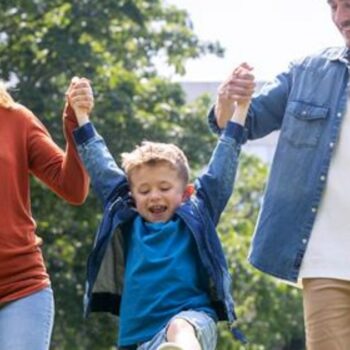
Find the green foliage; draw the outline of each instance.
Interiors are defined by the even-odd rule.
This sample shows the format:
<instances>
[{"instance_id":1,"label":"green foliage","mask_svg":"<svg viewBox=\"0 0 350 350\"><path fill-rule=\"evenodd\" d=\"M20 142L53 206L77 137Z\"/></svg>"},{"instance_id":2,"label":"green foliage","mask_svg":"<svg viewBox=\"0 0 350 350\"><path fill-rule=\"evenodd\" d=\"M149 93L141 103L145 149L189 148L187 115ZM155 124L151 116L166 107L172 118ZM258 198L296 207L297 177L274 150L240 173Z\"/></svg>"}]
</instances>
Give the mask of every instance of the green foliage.
<instances>
[{"instance_id":1,"label":"green foliage","mask_svg":"<svg viewBox=\"0 0 350 350\"><path fill-rule=\"evenodd\" d=\"M237 306L237 311L239 319L238 326L246 335L249 340L249 345L245 349L256 350L300 350L304 349L303 321L300 289L267 276L256 270L247 262L249 247L255 222L256 222L264 185L267 175L267 168L259 159L252 156L248 156L243 153L241 157L239 174L232 199L221 219L219 230L226 254L231 272L234 278L234 296ZM228 349L237 350L244 348L237 343L233 343L226 330L222 329L219 345L220 350Z\"/></svg>"},{"instance_id":2,"label":"green foliage","mask_svg":"<svg viewBox=\"0 0 350 350\"><path fill-rule=\"evenodd\" d=\"M57 142L64 146L60 116L64 104L63 97L70 80L75 75L91 78L95 94L94 122L116 157L123 151L129 151L144 139L172 142L181 146L188 156L195 174L207 162L217 137L209 132L205 116L210 102L206 95L191 105L186 105L184 95L179 85L158 76L155 62L161 60L168 63L177 73L183 73L186 60L210 53L222 56L223 51L219 44L202 42L195 36L187 13L172 6L167 6L160 0L84 0L78 1L46 0L3 0L0 4L0 77L5 80L15 79L18 83L12 93L17 100L32 109L46 125ZM95 315L87 320L82 319L82 303L86 261L101 214L102 208L92 193L83 207L73 207L59 199L34 180L32 184L32 200L33 212L38 225L38 234L44 238L44 252L56 296L56 320L52 348L58 350L112 349L117 332L117 320L107 315ZM234 293L241 325L251 342L250 349L288 349L293 339L302 339L302 324L300 298L296 290L274 281L251 268L245 261L257 214L267 170L257 159L242 156L240 174L233 199L223 216L219 229L235 280ZM239 349L239 344L233 342L225 327L221 325L218 349Z\"/></svg>"}]
</instances>

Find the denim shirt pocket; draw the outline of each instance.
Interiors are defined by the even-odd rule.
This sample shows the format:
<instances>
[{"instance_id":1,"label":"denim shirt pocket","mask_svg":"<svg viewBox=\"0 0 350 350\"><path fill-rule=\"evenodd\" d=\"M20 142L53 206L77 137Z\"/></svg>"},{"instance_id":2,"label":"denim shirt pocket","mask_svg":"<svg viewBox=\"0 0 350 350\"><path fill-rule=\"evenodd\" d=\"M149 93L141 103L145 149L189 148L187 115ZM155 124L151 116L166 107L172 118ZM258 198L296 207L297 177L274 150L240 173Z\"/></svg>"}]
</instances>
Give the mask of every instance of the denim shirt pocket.
<instances>
[{"instance_id":1,"label":"denim shirt pocket","mask_svg":"<svg viewBox=\"0 0 350 350\"><path fill-rule=\"evenodd\" d=\"M328 114L329 107L318 106L304 102L298 101L290 101L287 106L284 118L283 126L281 130L281 136L288 140L292 145L302 147L307 146L311 147L316 146L322 133Z\"/></svg>"}]
</instances>

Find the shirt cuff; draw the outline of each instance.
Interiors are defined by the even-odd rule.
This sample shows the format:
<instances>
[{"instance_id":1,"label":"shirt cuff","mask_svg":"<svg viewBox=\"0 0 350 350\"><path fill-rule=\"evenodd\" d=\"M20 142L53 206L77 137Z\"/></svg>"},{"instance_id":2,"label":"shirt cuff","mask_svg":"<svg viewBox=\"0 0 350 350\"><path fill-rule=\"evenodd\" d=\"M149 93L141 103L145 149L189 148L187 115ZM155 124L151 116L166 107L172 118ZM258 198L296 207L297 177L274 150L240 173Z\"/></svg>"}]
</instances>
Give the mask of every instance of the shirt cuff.
<instances>
[{"instance_id":1,"label":"shirt cuff","mask_svg":"<svg viewBox=\"0 0 350 350\"><path fill-rule=\"evenodd\" d=\"M97 135L97 133L91 122L89 122L74 130L73 133L74 138L77 145L81 145L93 137Z\"/></svg>"},{"instance_id":2,"label":"shirt cuff","mask_svg":"<svg viewBox=\"0 0 350 350\"><path fill-rule=\"evenodd\" d=\"M224 130L223 131L223 135L234 139L239 144L241 144L243 139L244 129L244 127L236 122L228 121L226 126Z\"/></svg>"}]
</instances>

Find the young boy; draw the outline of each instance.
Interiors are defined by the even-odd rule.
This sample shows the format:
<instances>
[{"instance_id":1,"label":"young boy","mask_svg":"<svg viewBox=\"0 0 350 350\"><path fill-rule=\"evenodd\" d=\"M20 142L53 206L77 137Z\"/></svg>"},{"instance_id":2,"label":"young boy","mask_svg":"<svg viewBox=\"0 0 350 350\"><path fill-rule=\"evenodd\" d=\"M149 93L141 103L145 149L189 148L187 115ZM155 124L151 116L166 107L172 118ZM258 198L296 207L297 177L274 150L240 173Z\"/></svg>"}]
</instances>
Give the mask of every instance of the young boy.
<instances>
[{"instance_id":1,"label":"young boy","mask_svg":"<svg viewBox=\"0 0 350 350\"><path fill-rule=\"evenodd\" d=\"M84 299L85 313L93 311L107 311L120 316L118 344L120 349L135 350L215 350L217 336L216 321L227 320L231 326L236 319L230 288L231 282L222 248L215 228L232 192L236 171L245 115L233 117L220 137L206 171L196 180L194 188L189 183L189 166L185 155L178 147L172 144L145 142L131 152L122 154L124 172L118 166L109 152L102 138L96 131L86 115L79 110L85 96L75 94L74 89L67 98L75 110L80 128L75 131L75 139L79 152L90 175L93 186L103 203L104 215L96 235L94 246L88 261L86 294ZM87 85L88 94L92 93L87 82L81 80L76 86Z\"/></svg>"}]
</instances>

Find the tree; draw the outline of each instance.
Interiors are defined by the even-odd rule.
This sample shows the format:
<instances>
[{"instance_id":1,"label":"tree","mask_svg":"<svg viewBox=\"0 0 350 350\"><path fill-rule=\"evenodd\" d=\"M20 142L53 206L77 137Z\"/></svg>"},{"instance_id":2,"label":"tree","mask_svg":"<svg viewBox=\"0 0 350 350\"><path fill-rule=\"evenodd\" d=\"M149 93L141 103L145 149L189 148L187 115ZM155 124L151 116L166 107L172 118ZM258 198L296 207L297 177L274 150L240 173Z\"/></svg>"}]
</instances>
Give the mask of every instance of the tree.
<instances>
[{"instance_id":1,"label":"tree","mask_svg":"<svg viewBox=\"0 0 350 350\"><path fill-rule=\"evenodd\" d=\"M184 95L180 86L158 76L154 59L163 59L178 73L184 72L184 64L187 59L194 58L206 53L222 54L222 48L216 43L203 43L195 36L187 13L172 6L165 6L161 0L119 0L50 1L38 0L33 1L16 0L0 2L0 77L15 82L17 86L11 92L17 100L32 109L49 129L55 140L63 145L60 115L64 103L63 96L71 78L75 75L88 77L93 83L96 98L95 119L98 128L105 137L113 153L117 154L132 148L144 138L170 141L176 143L191 137L186 125L191 125L195 138L198 133L196 127L200 124L202 130L206 124L204 119L198 122L198 116L192 121L188 120L195 112L186 110L183 115ZM33 213L38 224L38 234L44 238L44 251L56 296L56 319L52 349L109 349L114 342L116 325L115 319L105 316L95 317L83 322L82 317L82 300L84 285L86 259L92 244L93 234L99 223L101 208L92 194L84 207L76 208L64 203L53 194L43 189L40 183L33 181L32 192ZM200 149L193 152L193 159L200 159Z\"/></svg>"},{"instance_id":2,"label":"tree","mask_svg":"<svg viewBox=\"0 0 350 350\"><path fill-rule=\"evenodd\" d=\"M113 153L117 155L132 148L143 139L171 142L181 145L188 156L195 174L207 162L217 136L209 133L205 116L210 103L209 97L205 96L189 106L185 104L184 94L179 85L159 76L155 63L160 60L167 62L177 73L183 73L186 60L208 53L222 55L223 51L219 44L202 42L196 36L187 13L172 6L167 6L160 0L88 0L74 1L55 0L11 1L3 0L0 4L0 78L16 82L16 88L11 91L17 100L32 109L46 125L56 140L63 145L60 116L63 105L63 96L71 78L75 75L88 77L92 82L96 98L96 106L93 117L99 131L105 138ZM38 224L38 234L44 238L44 251L56 296L56 320L52 348L61 350L98 349L111 349L115 340L117 324L113 317L102 315L91 317L86 321L82 319L82 301L84 286L86 259L92 244L93 234L101 217L101 207L92 193L84 206L77 208L64 203L34 180L32 190L33 213ZM235 280L234 292L242 327L251 339L251 349L277 349L302 336L299 297L295 291L255 272L246 262L246 254L261 198L266 169L259 161L249 157L242 157L241 175L237 184L235 197L224 214L219 229ZM239 348L239 344L233 343L224 326L220 332L219 350ZM290 310L295 310L295 315L290 314Z\"/></svg>"},{"instance_id":3,"label":"tree","mask_svg":"<svg viewBox=\"0 0 350 350\"><path fill-rule=\"evenodd\" d=\"M254 350L304 350L304 341L303 320L300 290L283 282L263 274L255 269L247 262L247 258L251 239L260 206L268 168L257 158L253 156L248 156L243 153L240 162L240 169L233 196L231 201L223 215L218 229L221 235L231 272L234 278L234 288L233 293L236 301L239 320L238 325L248 338L249 344L245 349ZM237 342L233 343L232 338L224 327L222 328L219 346L219 350L234 350L243 349Z\"/></svg>"}]
</instances>

